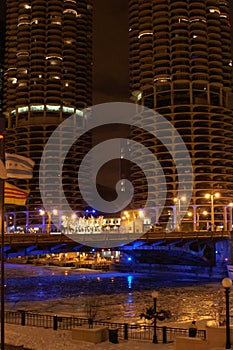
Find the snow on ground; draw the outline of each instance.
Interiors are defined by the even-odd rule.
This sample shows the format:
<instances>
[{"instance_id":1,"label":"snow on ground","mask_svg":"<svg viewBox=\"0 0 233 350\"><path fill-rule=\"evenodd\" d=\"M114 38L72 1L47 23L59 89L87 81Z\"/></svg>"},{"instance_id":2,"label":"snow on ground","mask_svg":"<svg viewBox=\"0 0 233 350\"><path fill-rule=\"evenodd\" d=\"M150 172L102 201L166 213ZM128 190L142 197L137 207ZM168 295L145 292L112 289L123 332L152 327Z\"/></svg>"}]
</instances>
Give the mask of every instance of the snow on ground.
<instances>
[{"instance_id":1,"label":"snow on ground","mask_svg":"<svg viewBox=\"0 0 233 350\"><path fill-rule=\"evenodd\" d=\"M124 341L120 340L118 344L113 344L108 341L93 345L93 343L72 340L72 336L70 331L60 331L62 330L55 331L48 329L41 328L35 327L22 326L18 325L6 324L5 331L5 343L9 344L18 345L24 345L24 347L29 348L35 350L82 350L93 350L93 346L95 350L152 350L152 345L155 350L174 350L174 344L155 344L139 341Z\"/></svg>"},{"instance_id":2,"label":"snow on ground","mask_svg":"<svg viewBox=\"0 0 233 350\"><path fill-rule=\"evenodd\" d=\"M86 342L72 340L72 335L71 331L62 331L60 330L56 331L49 329L16 325L6 324L5 331L5 343L15 345L24 345L24 347L34 350L93 350L93 348L96 350L162 350L175 350L175 344L154 344L150 342L138 341L133 341L131 340L127 341L119 340L119 344L114 344L108 341L97 344ZM226 347L216 347L211 350L222 350Z\"/></svg>"}]
</instances>

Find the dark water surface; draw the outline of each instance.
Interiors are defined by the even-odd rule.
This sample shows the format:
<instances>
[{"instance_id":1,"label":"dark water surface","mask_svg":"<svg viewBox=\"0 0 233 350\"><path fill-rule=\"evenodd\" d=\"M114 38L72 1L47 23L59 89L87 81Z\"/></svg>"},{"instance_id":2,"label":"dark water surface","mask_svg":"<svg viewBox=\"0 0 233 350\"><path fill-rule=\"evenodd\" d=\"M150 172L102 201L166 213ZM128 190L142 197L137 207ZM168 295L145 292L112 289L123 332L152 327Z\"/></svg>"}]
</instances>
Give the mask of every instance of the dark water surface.
<instances>
[{"instance_id":1,"label":"dark water surface","mask_svg":"<svg viewBox=\"0 0 233 350\"><path fill-rule=\"evenodd\" d=\"M5 298L8 309L18 309L22 308L39 312L47 312L80 315L84 316L85 303L91 300L98 304L98 319L125 320L137 321L140 314L146 306L151 305L153 301L151 293L155 289L159 292L158 307L169 309L173 315L173 320L186 320L192 318L216 318L221 313L224 306L224 294L220 283L209 283L185 277L163 273L151 275L143 274L109 272L77 270L53 267L45 267L26 265L5 264Z\"/></svg>"}]
</instances>

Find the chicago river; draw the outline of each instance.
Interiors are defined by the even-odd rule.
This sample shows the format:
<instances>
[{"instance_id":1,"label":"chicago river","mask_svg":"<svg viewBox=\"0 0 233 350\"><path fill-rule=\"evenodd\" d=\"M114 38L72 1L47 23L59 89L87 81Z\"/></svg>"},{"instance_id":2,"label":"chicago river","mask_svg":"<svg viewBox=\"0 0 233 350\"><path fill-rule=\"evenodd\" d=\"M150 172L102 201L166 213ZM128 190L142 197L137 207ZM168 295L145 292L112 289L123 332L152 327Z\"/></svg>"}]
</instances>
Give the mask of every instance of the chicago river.
<instances>
[{"instance_id":1,"label":"chicago river","mask_svg":"<svg viewBox=\"0 0 233 350\"><path fill-rule=\"evenodd\" d=\"M5 264L5 298L7 310L28 310L36 312L63 315L70 315L78 317L85 317L86 304L92 304L97 310L95 319L115 322L140 323L140 315L147 306L152 306L152 290L158 290L158 308L167 309L172 313L172 321L179 322L194 319L220 319L224 312L224 292L220 282L210 283L185 276L166 273L148 274L93 271L82 269L71 269L56 267L45 267L29 265Z\"/></svg>"}]
</instances>

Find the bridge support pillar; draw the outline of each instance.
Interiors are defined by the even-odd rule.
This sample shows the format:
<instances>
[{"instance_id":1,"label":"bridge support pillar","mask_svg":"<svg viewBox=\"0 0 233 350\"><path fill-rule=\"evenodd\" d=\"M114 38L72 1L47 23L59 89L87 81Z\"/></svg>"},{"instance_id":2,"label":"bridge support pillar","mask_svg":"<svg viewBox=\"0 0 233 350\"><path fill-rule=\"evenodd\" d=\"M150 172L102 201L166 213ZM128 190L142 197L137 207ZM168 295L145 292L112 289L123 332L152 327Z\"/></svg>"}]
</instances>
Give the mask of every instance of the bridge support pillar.
<instances>
[{"instance_id":1,"label":"bridge support pillar","mask_svg":"<svg viewBox=\"0 0 233 350\"><path fill-rule=\"evenodd\" d=\"M232 239L227 239L225 240L216 242L215 247L216 264L231 264L231 263L233 260L233 246Z\"/></svg>"}]
</instances>

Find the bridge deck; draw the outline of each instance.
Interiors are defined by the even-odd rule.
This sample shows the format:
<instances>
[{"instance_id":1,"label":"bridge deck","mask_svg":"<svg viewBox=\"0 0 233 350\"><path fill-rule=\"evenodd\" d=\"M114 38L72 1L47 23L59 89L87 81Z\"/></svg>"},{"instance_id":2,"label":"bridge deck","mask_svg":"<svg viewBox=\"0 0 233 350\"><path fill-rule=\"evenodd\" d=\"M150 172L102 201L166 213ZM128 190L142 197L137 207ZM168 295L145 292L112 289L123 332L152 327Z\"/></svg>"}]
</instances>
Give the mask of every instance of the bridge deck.
<instances>
[{"instance_id":1,"label":"bridge deck","mask_svg":"<svg viewBox=\"0 0 233 350\"><path fill-rule=\"evenodd\" d=\"M5 245L20 245L43 244L69 244L73 242L80 243L108 241L133 241L135 236L135 240L151 241L166 240L180 239L184 240L199 239L209 239L211 238L215 240L231 238L231 231L207 231L185 232L179 232L175 231L171 232L159 231L157 232L148 232L139 237L139 234L125 233L121 233L123 234L113 232L94 234L79 234L71 235L67 236L63 234L4 234L4 241ZM0 246L1 244L1 238L0 240Z\"/></svg>"}]
</instances>

